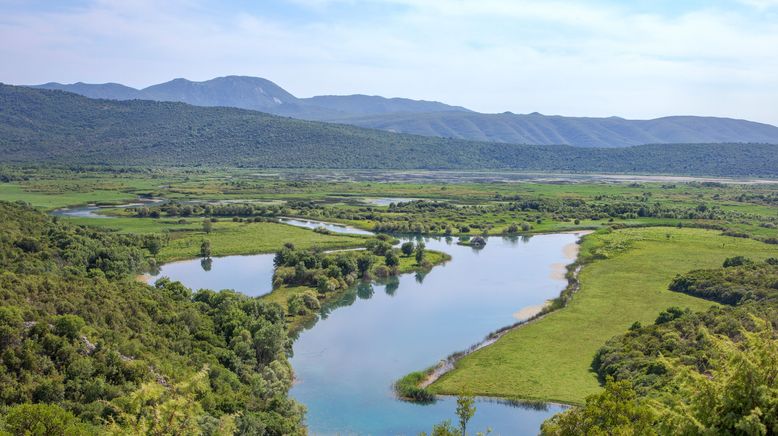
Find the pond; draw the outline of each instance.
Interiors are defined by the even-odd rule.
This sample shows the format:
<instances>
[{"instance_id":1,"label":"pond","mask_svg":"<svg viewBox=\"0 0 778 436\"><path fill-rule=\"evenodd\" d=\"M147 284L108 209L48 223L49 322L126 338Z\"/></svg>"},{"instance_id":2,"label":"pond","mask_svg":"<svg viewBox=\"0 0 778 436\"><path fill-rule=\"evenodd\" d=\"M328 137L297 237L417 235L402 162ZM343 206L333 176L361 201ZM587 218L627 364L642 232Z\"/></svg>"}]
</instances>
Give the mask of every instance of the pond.
<instances>
[{"instance_id":1,"label":"pond","mask_svg":"<svg viewBox=\"0 0 778 436\"><path fill-rule=\"evenodd\" d=\"M115 218L108 215L101 215L96 212L104 208L97 206L83 206L85 207L68 208L64 208L55 210L51 212L52 215L59 216L75 217L84 218L98 218L102 219Z\"/></svg>"},{"instance_id":2,"label":"pond","mask_svg":"<svg viewBox=\"0 0 778 436\"><path fill-rule=\"evenodd\" d=\"M280 218L279 221L283 223L299 227L311 229L322 228L326 229L334 233L348 234L365 235L372 235L372 232L341 224L331 223L314 220L290 218Z\"/></svg>"},{"instance_id":3,"label":"pond","mask_svg":"<svg viewBox=\"0 0 778 436\"><path fill-rule=\"evenodd\" d=\"M83 218L91 218L106 219L115 218L114 216L97 213L101 210L105 210L119 208L126 208L144 206L152 204L161 204L165 202L165 199L153 198L139 198L137 202L118 205L104 206L91 205L68 208L62 208L52 211L51 214L57 216L61 216Z\"/></svg>"},{"instance_id":4,"label":"pond","mask_svg":"<svg viewBox=\"0 0 778 436\"><path fill-rule=\"evenodd\" d=\"M514 315L523 308L539 305L559 294L567 283L558 273L558 265L572 262L565 254L565 248L577 240L574 234L537 235L529 239L490 237L485 248L479 250L457 245L453 241L426 239L428 249L444 251L452 255L451 261L425 274L406 274L387 284L362 285L343 298L336 310L325 306L323 319L300 334L293 346L294 355L291 361L298 381L290 394L308 407L307 422L311 434L328 434L415 435L446 419L455 420L455 398L444 398L431 405L419 405L398 401L392 392L391 383L409 372L429 367L448 355L480 341L490 332L516 321ZM476 403L477 411L469 428L476 432L491 427L497 435L536 434L542 421L563 409L559 404L537 408L515 407L506 404L481 400Z\"/></svg>"},{"instance_id":5,"label":"pond","mask_svg":"<svg viewBox=\"0 0 778 436\"><path fill-rule=\"evenodd\" d=\"M261 296L272 291L272 280L274 269L273 260L274 254L261 254L258 255L214 257L210 259L197 259L163 264L155 274L149 274L144 277L148 283L152 284L161 277L166 277L180 282L193 290L204 289L220 290L225 289L232 289L253 297Z\"/></svg>"},{"instance_id":6,"label":"pond","mask_svg":"<svg viewBox=\"0 0 778 436\"><path fill-rule=\"evenodd\" d=\"M386 197L384 198L365 198L363 201L368 204L379 206L388 206L393 203L398 204L419 200L418 198L402 198L396 197L394 198Z\"/></svg>"},{"instance_id":7,"label":"pond","mask_svg":"<svg viewBox=\"0 0 778 436\"><path fill-rule=\"evenodd\" d=\"M320 320L300 333L294 344L292 362L297 380L289 394L307 407L306 421L311 434L415 435L446 419L455 420L455 399L446 397L430 405L417 405L396 400L391 386L394 381L409 372L429 367L448 355L480 341L490 332L514 322L527 313L521 309L536 307L557 296L566 284L559 268L572 261L574 244L578 237L572 233L518 238L489 237L485 248L478 250L456 244L454 240L426 238L427 248L451 253L452 260L424 274L406 274L382 284L363 284L352 289L340 299L323 306ZM232 289L256 296L271 290L272 255L215 257L209 271L205 271L198 260L164 265L157 277L165 275L192 288ZM475 432L491 427L495 435L535 434L545 419L562 410L564 406L550 404L533 407L519 406L480 399L476 403L477 411L469 427Z\"/></svg>"}]
</instances>

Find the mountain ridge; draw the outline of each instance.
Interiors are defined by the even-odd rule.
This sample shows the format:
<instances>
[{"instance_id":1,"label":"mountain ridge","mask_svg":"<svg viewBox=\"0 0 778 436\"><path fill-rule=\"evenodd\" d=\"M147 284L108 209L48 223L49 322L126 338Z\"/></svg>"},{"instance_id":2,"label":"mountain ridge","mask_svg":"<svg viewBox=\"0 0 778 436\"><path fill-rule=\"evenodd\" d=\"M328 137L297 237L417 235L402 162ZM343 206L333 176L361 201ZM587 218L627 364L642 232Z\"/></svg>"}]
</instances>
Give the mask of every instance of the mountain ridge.
<instances>
[{"instance_id":1,"label":"mountain ridge","mask_svg":"<svg viewBox=\"0 0 778 436\"><path fill-rule=\"evenodd\" d=\"M177 102L158 102L146 100L123 101L90 99L71 92L0 85L0 154L5 164L31 164L216 167L358 169L466 169L574 172L676 174L737 177L741 176L778 177L778 145L758 144L687 144L647 145L619 148L586 148L561 145L524 145L470 141L385 132L346 125L300 120L249 110L224 107L200 107Z\"/></svg>"},{"instance_id":2,"label":"mountain ridge","mask_svg":"<svg viewBox=\"0 0 778 436\"><path fill-rule=\"evenodd\" d=\"M548 145L557 144L581 147L621 147L653 143L726 143L745 142L778 144L778 127L768 124L731 118L691 116L671 116L645 120L632 120L619 117L568 117L556 115L504 113L490 114L478 113L463 107L448 105L440 102L355 94L346 96L325 95L306 98L298 98L270 80L247 76L226 76L200 82L180 78L141 89L137 89L114 83L89 85L81 82L65 85L52 82L31 87L69 91L89 97L119 100L139 99L180 102L201 106L220 106L254 110L300 119L345 124L400 133L478 141Z\"/></svg>"}]
</instances>

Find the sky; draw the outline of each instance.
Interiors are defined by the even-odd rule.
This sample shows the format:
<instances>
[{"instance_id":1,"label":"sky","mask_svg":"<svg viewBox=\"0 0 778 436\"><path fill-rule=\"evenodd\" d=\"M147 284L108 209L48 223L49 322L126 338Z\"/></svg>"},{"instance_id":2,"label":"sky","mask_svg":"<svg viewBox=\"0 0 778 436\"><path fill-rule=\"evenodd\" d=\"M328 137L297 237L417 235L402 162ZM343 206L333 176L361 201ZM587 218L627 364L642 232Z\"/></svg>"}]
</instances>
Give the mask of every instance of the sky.
<instances>
[{"instance_id":1,"label":"sky","mask_svg":"<svg viewBox=\"0 0 778 436\"><path fill-rule=\"evenodd\" d=\"M0 82L15 84L116 82L139 88L181 77L198 81L226 75L247 75L268 78L298 97L328 94L365 94L441 101L483 112L541 113L574 116L617 116L639 120L670 115L702 115L741 118L778 125L778 0L577 0L133 0L0 0Z\"/></svg>"}]
</instances>

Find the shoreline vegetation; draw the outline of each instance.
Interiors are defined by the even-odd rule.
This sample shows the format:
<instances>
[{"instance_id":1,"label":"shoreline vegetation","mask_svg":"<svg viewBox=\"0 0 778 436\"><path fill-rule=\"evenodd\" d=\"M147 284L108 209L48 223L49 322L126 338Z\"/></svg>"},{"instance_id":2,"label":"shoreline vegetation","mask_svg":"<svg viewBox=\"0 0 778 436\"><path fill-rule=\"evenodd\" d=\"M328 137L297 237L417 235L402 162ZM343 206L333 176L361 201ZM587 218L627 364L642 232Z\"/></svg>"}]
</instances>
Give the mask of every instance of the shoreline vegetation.
<instances>
[{"instance_id":1,"label":"shoreline vegetation","mask_svg":"<svg viewBox=\"0 0 778 436\"><path fill-rule=\"evenodd\" d=\"M671 306L701 310L717 303L669 291L668 286L674 274L681 274L695 268L716 266L734 251L748 253L757 259L773 256L778 251L767 244L725 236L701 229L647 228L596 232L584 241L578 262L570 266L580 269L573 286L568 286L540 320L511 331L489 347L482 348L456 361L455 368L426 388L433 394L454 394L460 392L473 395L542 400L568 404L582 404L585 397L601 390L600 384L588 367L596 352L610 337L625 332L632 322L649 323L659 312ZM523 350L535 350L530 354Z\"/></svg>"},{"instance_id":2,"label":"shoreline vegetation","mask_svg":"<svg viewBox=\"0 0 778 436\"><path fill-rule=\"evenodd\" d=\"M425 273L451 259L450 255L439 251L427 250L422 241L415 244L406 241L401 248L395 248L392 243L397 241L379 234L375 239L371 239L365 249L324 252L317 252L297 249L291 244L287 244L281 251L277 252L274 260L275 268L273 279L273 291L258 298L264 301L281 305L285 311L289 327L289 334L293 336L303 328L312 326L320 317L320 309L339 300L350 291L362 284L391 280L400 275L414 272Z\"/></svg>"},{"instance_id":3,"label":"shoreline vegetation","mask_svg":"<svg viewBox=\"0 0 778 436\"><path fill-rule=\"evenodd\" d=\"M265 377L270 366L283 383L249 411L264 420L273 414L280 435L302 428L302 410L294 403L273 403L270 398L285 399L292 371L283 355L295 332L317 321L316 306L331 311L359 292L361 274L351 275L349 264L377 242L397 236L358 236L308 230L273 221L283 216L342 224L389 235L432 236L471 241L496 235L514 239L547 233L595 231L582 239L576 262L564 268L553 264L550 275L568 277L568 286L545 306L529 308L533 322L520 321L522 327L495 332L499 339L464 356L417 396L471 394L476 397L581 404L587 396L603 392L603 381L592 369L593 356L615 335L634 336L631 325L643 325L650 334L658 314L695 313L718 303L668 289L675 274L721 266L725 258L742 255L755 261L778 257L778 184L729 184L708 180L575 180L571 178L511 179L508 175L455 181L453 176L412 172L378 176L372 172L282 172L270 174L247 169L181 169L9 167L0 165L0 206L23 209L47 226L65 228L70 238L86 241L75 250L56 244L57 234L27 230L11 211L5 225L10 231L9 250L29 271L15 273L32 288L50 276L57 283L73 274L79 279L69 287L41 288L22 300L12 291L3 296L39 327L20 331L19 337L35 341L51 333L43 327L57 324L49 314L80 316L87 324L79 334L134 361L122 365L129 371L150 361L152 374L130 379L125 387L110 385L122 398L139 391L142 382L165 393L158 404L181 399L169 386L178 386L202 371L213 402L203 402L193 414L229 421L229 410L241 410L250 383L238 376L242 365ZM195 258L203 248L212 256L278 252L289 241L297 251L315 252L324 257L300 270L302 281L282 282L264 297L246 298L234 292L192 292L173 282L151 287L130 280L140 265ZM84 403L64 390L65 399L44 402L74 414L76 421L106 426L91 410L99 403ZM117 206L100 211L112 219L56 217L39 213L81 203ZM392 274L371 274L373 279L393 282L395 274L425 270L425 266L400 248ZM43 257L51 251L76 269L55 267L50 272L34 269L58 257ZM395 262L394 256L372 252L372 267ZM119 208L138 198L165 198L165 202ZM445 254L426 251L428 268L446 261ZM406 378L404 386L415 388L425 379L425 370ZM257 348L254 338L271 333L272 348ZM56 387L70 376L64 367L58 369L63 377L44 380ZM114 318L95 316L86 310L94 304ZM288 277L297 276L297 264L282 265ZM33 400L5 402L9 409ZM153 383L157 374L165 376L165 386ZM366 199L398 200L372 205ZM238 330L230 324L232 316L240 317ZM99 399L100 404L114 404L111 396ZM252 315L257 307L264 312L261 320ZM323 273L327 280L305 281Z\"/></svg>"},{"instance_id":4,"label":"shoreline vegetation","mask_svg":"<svg viewBox=\"0 0 778 436\"><path fill-rule=\"evenodd\" d=\"M548 314L561 308L565 307L566 303L579 288L578 275L583 265L579 258L580 246L586 236L592 233L592 231L573 232L581 237L574 243L566 245L563 249L565 256L573 262L562 267L567 271L562 278L567 280L567 284L558 297L538 305L522 308L514 314L518 321L489 333L483 340L463 350L455 352L425 370L412 372L398 380L393 385L394 390L399 399L423 404L435 401L436 394L427 388L456 367L456 363L463 358L475 352L493 344L505 334L539 320ZM532 399L517 399L494 397L492 398L513 401L535 401Z\"/></svg>"}]
</instances>

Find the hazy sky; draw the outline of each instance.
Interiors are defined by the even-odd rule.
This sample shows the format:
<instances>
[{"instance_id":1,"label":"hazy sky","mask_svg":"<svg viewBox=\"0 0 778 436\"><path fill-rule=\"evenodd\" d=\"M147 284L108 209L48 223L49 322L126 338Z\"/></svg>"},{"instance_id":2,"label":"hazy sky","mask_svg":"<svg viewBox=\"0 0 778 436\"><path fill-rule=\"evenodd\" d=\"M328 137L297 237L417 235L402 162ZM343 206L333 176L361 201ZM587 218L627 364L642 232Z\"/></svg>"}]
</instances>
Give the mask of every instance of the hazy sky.
<instances>
[{"instance_id":1,"label":"hazy sky","mask_svg":"<svg viewBox=\"0 0 778 436\"><path fill-rule=\"evenodd\" d=\"M140 87L180 77L198 81L225 75L252 75L270 79L297 96L361 93L443 101L480 111L645 118L677 114L728 116L778 124L778 0L641 0L631 1L583 0L573 1L481 0L0 0L0 81L19 85L49 82L117 82Z\"/></svg>"}]
</instances>

